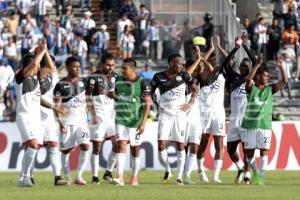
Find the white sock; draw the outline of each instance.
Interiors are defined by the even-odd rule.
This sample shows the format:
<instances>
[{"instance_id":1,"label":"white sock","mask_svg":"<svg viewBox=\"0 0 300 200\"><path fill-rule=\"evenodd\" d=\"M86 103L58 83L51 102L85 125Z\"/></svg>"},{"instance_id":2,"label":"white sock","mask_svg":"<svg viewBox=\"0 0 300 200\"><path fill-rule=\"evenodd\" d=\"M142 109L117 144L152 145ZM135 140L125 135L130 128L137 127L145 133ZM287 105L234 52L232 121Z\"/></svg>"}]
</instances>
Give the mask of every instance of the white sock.
<instances>
[{"instance_id":1,"label":"white sock","mask_svg":"<svg viewBox=\"0 0 300 200\"><path fill-rule=\"evenodd\" d=\"M77 179L82 179L82 175L86 165L88 161L88 153L89 153L88 151L84 151L80 150L79 161L79 163L77 169Z\"/></svg>"},{"instance_id":2,"label":"white sock","mask_svg":"<svg viewBox=\"0 0 300 200\"><path fill-rule=\"evenodd\" d=\"M198 171L198 173L204 173L205 172L204 165L204 156L203 158L197 159Z\"/></svg>"},{"instance_id":3,"label":"white sock","mask_svg":"<svg viewBox=\"0 0 300 200\"><path fill-rule=\"evenodd\" d=\"M113 151L111 151L109 157L108 156L107 169L108 171L112 172L116 164L117 160L117 153L116 153Z\"/></svg>"},{"instance_id":4,"label":"white sock","mask_svg":"<svg viewBox=\"0 0 300 200\"><path fill-rule=\"evenodd\" d=\"M32 168L33 163L34 164L36 153L37 153L37 149L34 149L30 147L28 147L25 152L23 158L24 162L22 162L23 166L22 167L23 175L29 177L30 177L30 172Z\"/></svg>"},{"instance_id":5,"label":"white sock","mask_svg":"<svg viewBox=\"0 0 300 200\"><path fill-rule=\"evenodd\" d=\"M234 163L236 166L238 170L243 170L244 167L242 161L240 160Z\"/></svg>"},{"instance_id":6,"label":"white sock","mask_svg":"<svg viewBox=\"0 0 300 200\"><path fill-rule=\"evenodd\" d=\"M91 164L91 168L92 176L94 177L98 177L99 165L99 155L93 154L92 152L91 157L91 162L90 160Z\"/></svg>"},{"instance_id":7,"label":"white sock","mask_svg":"<svg viewBox=\"0 0 300 200\"><path fill-rule=\"evenodd\" d=\"M33 177L34 169L35 168L35 158L34 160L31 169L30 169L30 177ZM36 158L36 157L35 157Z\"/></svg>"},{"instance_id":8,"label":"white sock","mask_svg":"<svg viewBox=\"0 0 300 200\"><path fill-rule=\"evenodd\" d=\"M164 151L159 151L159 160L167 172L171 172L171 170L168 160L168 154L166 149L162 150Z\"/></svg>"},{"instance_id":9,"label":"white sock","mask_svg":"<svg viewBox=\"0 0 300 200\"><path fill-rule=\"evenodd\" d=\"M261 156L260 164L259 173L260 176L264 177L266 168L267 168L268 162L268 157L266 156Z\"/></svg>"},{"instance_id":10,"label":"white sock","mask_svg":"<svg viewBox=\"0 0 300 200\"><path fill-rule=\"evenodd\" d=\"M247 160L248 164L253 171L253 172L257 172L256 164L255 159L255 157L249 158L251 159L247 158Z\"/></svg>"},{"instance_id":11,"label":"white sock","mask_svg":"<svg viewBox=\"0 0 300 200\"><path fill-rule=\"evenodd\" d=\"M215 181L216 180L219 180L219 175L223 164L223 160L219 159L217 160L215 160L214 173L213 177Z\"/></svg>"},{"instance_id":12,"label":"white sock","mask_svg":"<svg viewBox=\"0 0 300 200\"><path fill-rule=\"evenodd\" d=\"M126 154L124 153L118 153L117 156L117 169L118 175L123 176L124 169L126 162Z\"/></svg>"},{"instance_id":13,"label":"white sock","mask_svg":"<svg viewBox=\"0 0 300 200\"><path fill-rule=\"evenodd\" d=\"M251 173L248 171L246 171L244 176L245 178L249 178L250 180L251 177Z\"/></svg>"},{"instance_id":14,"label":"white sock","mask_svg":"<svg viewBox=\"0 0 300 200\"><path fill-rule=\"evenodd\" d=\"M185 150L181 150L183 151L178 151L177 154L177 164L178 170L177 179L181 179L180 180L182 179L182 175L184 170L185 160L186 155Z\"/></svg>"},{"instance_id":15,"label":"white sock","mask_svg":"<svg viewBox=\"0 0 300 200\"><path fill-rule=\"evenodd\" d=\"M137 176L138 174L138 173L140 166L140 156L136 157L131 156L133 157L131 157L132 165L133 176Z\"/></svg>"},{"instance_id":16,"label":"white sock","mask_svg":"<svg viewBox=\"0 0 300 200\"><path fill-rule=\"evenodd\" d=\"M196 158L196 154L190 153L187 158L187 163L186 167L187 165L185 172L185 176L189 176L188 177L190 176L195 164Z\"/></svg>"},{"instance_id":17,"label":"white sock","mask_svg":"<svg viewBox=\"0 0 300 200\"><path fill-rule=\"evenodd\" d=\"M70 178L70 174L69 163L69 158L70 154L69 153L67 154L62 153L61 155L61 159L62 169L64 173L65 178L68 178L66 179Z\"/></svg>"},{"instance_id":18,"label":"white sock","mask_svg":"<svg viewBox=\"0 0 300 200\"><path fill-rule=\"evenodd\" d=\"M51 147L49 148L50 158L50 163L53 171L53 175L56 176L60 176L60 170L61 168L59 160L59 151L58 147Z\"/></svg>"}]
</instances>

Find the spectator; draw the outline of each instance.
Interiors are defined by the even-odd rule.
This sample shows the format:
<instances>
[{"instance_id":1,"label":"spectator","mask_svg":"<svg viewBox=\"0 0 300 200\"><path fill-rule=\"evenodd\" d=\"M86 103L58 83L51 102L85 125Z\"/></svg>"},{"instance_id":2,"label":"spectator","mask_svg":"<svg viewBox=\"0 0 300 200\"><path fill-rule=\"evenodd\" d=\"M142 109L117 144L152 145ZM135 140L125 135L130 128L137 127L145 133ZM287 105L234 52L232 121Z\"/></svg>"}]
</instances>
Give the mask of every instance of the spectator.
<instances>
[{"instance_id":1,"label":"spectator","mask_svg":"<svg viewBox=\"0 0 300 200\"><path fill-rule=\"evenodd\" d=\"M17 67L18 61L17 52L17 48L15 43L13 39L13 37L9 37L8 39L8 43L4 48L4 55L7 59L8 63L13 69L15 71Z\"/></svg>"},{"instance_id":2,"label":"spectator","mask_svg":"<svg viewBox=\"0 0 300 200\"><path fill-rule=\"evenodd\" d=\"M266 33L267 29L264 24L264 18L262 17L261 16L258 20L257 26L255 27L254 31L257 37L257 42L256 40L257 46L257 50L256 52L257 54L262 53L265 55L266 55L266 48L267 40Z\"/></svg>"},{"instance_id":3,"label":"spectator","mask_svg":"<svg viewBox=\"0 0 300 200\"><path fill-rule=\"evenodd\" d=\"M192 41L193 35L192 30L193 30L192 28L189 20L186 20L183 24L183 29L178 33L178 37L180 37L180 39L183 43L184 52L185 56L185 60L190 59L192 59Z\"/></svg>"},{"instance_id":4,"label":"spectator","mask_svg":"<svg viewBox=\"0 0 300 200\"><path fill-rule=\"evenodd\" d=\"M38 26L40 27L42 24L43 19L44 15L48 14L47 13L47 7L52 7L52 3L47 0L37 0L39 1L35 1L36 13L36 21Z\"/></svg>"},{"instance_id":5,"label":"spectator","mask_svg":"<svg viewBox=\"0 0 300 200\"><path fill-rule=\"evenodd\" d=\"M91 9L91 0L80 0L80 5L81 9L87 8Z\"/></svg>"},{"instance_id":6,"label":"spectator","mask_svg":"<svg viewBox=\"0 0 300 200\"><path fill-rule=\"evenodd\" d=\"M23 58L25 54L29 53L30 50L33 45L33 40L32 36L33 37L31 32L30 31L29 26L25 26L24 25L23 30L22 34L17 38L21 39L21 54L22 58Z\"/></svg>"},{"instance_id":7,"label":"spectator","mask_svg":"<svg viewBox=\"0 0 300 200\"><path fill-rule=\"evenodd\" d=\"M72 11L72 6L67 6L66 11L64 14L65 15L62 15L61 19L61 23L62 27L66 29L67 30L68 30L72 29L72 25L71 22L73 10Z\"/></svg>"},{"instance_id":8,"label":"spectator","mask_svg":"<svg viewBox=\"0 0 300 200\"><path fill-rule=\"evenodd\" d=\"M150 83L153 78L154 74L154 72L153 72L149 63L145 63L144 68L139 74L140 78L141 77Z\"/></svg>"},{"instance_id":9,"label":"spectator","mask_svg":"<svg viewBox=\"0 0 300 200\"><path fill-rule=\"evenodd\" d=\"M205 23L202 26L202 35L206 40L206 50L208 49L212 39L214 31L214 25L211 21L213 20L213 18L210 13L205 13L204 17L203 18Z\"/></svg>"},{"instance_id":10,"label":"spectator","mask_svg":"<svg viewBox=\"0 0 300 200\"><path fill-rule=\"evenodd\" d=\"M0 38L0 59L2 59L3 55L4 43L1 37Z\"/></svg>"},{"instance_id":11,"label":"spectator","mask_svg":"<svg viewBox=\"0 0 300 200\"><path fill-rule=\"evenodd\" d=\"M296 50L297 56L296 54L297 58L297 67L295 76L295 80L297 83L299 78L300 72L300 45L298 41Z\"/></svg>"},{"instance_id":12,"label":"spectator","mask_svg":"<svg viewBox=\"0 0 300 200\"><path fill-rule=\"evenodd\" d=\"M7 12L8 4L7 0L0 0L0 18L2 13L5 14Z\"/></svg>"},{"instance_id":13,"label":"spectator","mask_svg":"<svg viewBox=\"0 0 300 200\"><path fill-rule=\"evenodd\" d=\"M49 28L45 28L44 31L44 36L46 40L47 44L47 46L49 50L53 55L54 53L54 35L50 29Z\"/></svg>"},{"instance_id":14,"label":"spectator","mask_svg":"<svg viewBox=\"0 0 300 200\"><path fill-rule=\"evenodd\" d=\"M42 30L49 29L49 30L53 30L54 27L52 22L49 16L49 15L46 14L45 16L44 14L42 26Z\"/></svg>"},{"instance_id":15,"label":"spectator","mask_svg":"<svg viewBox=\"0 0 300 200\"><path fill-rule=\"evenodd\" d=\"M292 9L289 9L287 14L285 14L283 15L284 23L284 28L286 29L292 26L293 25L294 25L296 30L298 30L298 26L297 17L294 13Z\"/></svg>"},{"instance_id":16,"label":"spectator","mask_svg":"<svg viewBox=\"0 0 300 200\"><path fill-rule=\"evenodd\" d=\"M134 49L135 38L134 37L129 26L127 25L125 25L124 30L120 37L120 42L119 46L120 46L123 53L123 59L127 58L131 58L132 57L132 53Z\"/></svg>"},{"instance_id":17,"label":"spectator","mask_svg":"<svg viewBox=\"0 0 300 200\"><path fill-rule=\"evenodd\" d=\"M56 10L56 16L60 16L60 10L63 14L65 11L65 0L55 0Z\"/></svg>"},{"instance_id":18,"label":"spectator","mask_svg":"<svg viewBox=\"0 0 300 200\"><path fill-rule=\"evenodd\" d=\"M149 54L151 55L148 57L155 61L157 61L158 57L157 49L158 47L158 43L160 39L159 34L159 25L155 19L152 19L151 22L151 24L147 31L147 39L150 43L150 50Z\"/></svg>"},{"instance_id":19,"label":"spectator","mask_svg":"<svg viewBox=\"0 0 300 200\"><path fill-rule=\"evenodd\" d=\"M282 29L281 28L278 24L278 19L276 18L274 18L272 22L272 25L268 26L267 35L268 33L269 39L267 47L268 51L268 55L267 56L268 60L274 60L276 59L276 55L280 47L281 33Z\"/></svg>"},{"instance_id":20,"label":"spectator","mask_svg":"<svg viewBox=\"0 0 300 200\"><path fill-rule=\"evenodd\" d=\"M94 45L94 49L93 51L97 54L99 59L101 59L103 54L104 55L107 52L109 43L110 36L108 32L107 31L107 26L103 24L100 27L100 31L98 31L92 36L92 40Z\"/></svg>"},{"instance_id":21,"label":"spectator","mask_svg":"<svg viewBox=\"0 0 300 200\"><path fill-rule=\"evenodd\" d=\"M16 13L13 11L11 11L10 16L11 17L7 20L6 25L8 27L8 31L14 36L16 36L19 24L19 23Z\"/></svg>"},{"instance_id":22,"label":"spectator","mask_svg":"<svg viewBox=\"0 0 300 200\"><path fill-rule=\"evenodd\" d=\"M7 26L4 26L3 30L1 34L1 38L3 42L3 45L7 45L8 43L9 38L13 37L12 36L12 35L9 31Z\"/></svg>"},{"instance_id":23,"label":"spectator","mask_svg":"<svg viewBox=\"0 0 300 200\"><path fill-rule=\"evenodd\" d=\"M276 62L277 66L278 77L281 81L282 78L279 67L281 65L285 66L284 67L285 72L288 78L288 82L287 85L280 90L281 94L281 97L284 98L284 89L287 88L288 92L288 96L291 101L292 98L291 93L292 87L291 70L290 65L286 62L285 61L284 57L282 55L278 55L277 64Z\"/></svg>"},{"instance_id":24,"label":"spectator","mask_svg":"<svg viewBox=\"0 0 300 200\"><path fill-rule=\"evenodd\" d=\"M60 55L65 53L66 51L64 43L66 35L67 34L65 29L62 26L61 28L60 19L58 16L55 21L55 27L53 31L54 37L54 55L60 54L58 55Z\"/></svg>"},{"instance_id":25,"label":"spectator","mask_svg":"<svg viewBox=\"0 0 300 200\"><path fill-rule=\"evenodd\" d=\"M143 4L140 5L140 10L138 14L135 19L135 20L137 23L137 44L138 48L137 49L137 53L146 55L145 54L145 50L143 47L143 41L146 39L147 31L149 24L150 16L150 12L147 10L145 5Z\"/></svg>"},{"instance_id":26,"label":"spectator","mask_svg":"<svg viewBox=\"0 0 300 200\"><path fill-rule=\"evenodd\" d=\"M11 88L13 85L14 77L14 73L13 69L9 66L5 58L0 58L0 121L3 121L4 119L4 118L3 114L6 107L4 103L4 96L7 90Z\"/></svg>"},{"instance_id":27,"label":"spectator","mask_svg":"<svg viewBox=\"0 0 300 200\"><path fill-rule=\"evenodd\" d=\"M25 19L27 14L31 12L32 1L30 0L17 0L17 4L16 5L18 12L20 16L19 21L20 19L20 23L22 19Z\"/></svg>"},{"instance_id":28,"label":"spectator","mask_svg":"<svg viewBox=\"0 0 300 200\"><path fill-rule=\"evenodd\" d=\"M117 23L117 41L118 45L122 43L120 41L121 35L123 32L126 25L130 27L130 29L134 29L134 25L132 21L128 19L127 14L123 14L122 16L123 17L119 19ZM120 53L121 52L118 52L118 57ZM121 49L121 46L119 46L119 49Z\"/></svg>"},{"instance_id":29,"label":"spectator","mask_svg":"<svg viewBox=\"0 0 300 200\"><path fill-rule=\"evenodd\" d=\"M25 20L26 24L27 25L28 25L30 29L30 30L34 30L37 26L36 20L33 18L32 17L30 13L29 13L27 14L26 15L26 22Z\"/></svg>"},{"instance_id":30,"label":"spectator","mask_svg":"<svg viewBox=\"0 0 300 200\"><path fill-rule=\"evenodd\" d=\"M176 36L176 23L171 20L167 20L165 23L165 24L162 29L162 44L163 48L162 53L162 59L167 59L171 53L179 53L179 47L178 42Z\"/></svg>"},{"instance_id":31,"label":"spectator","mask_svg":"<svg viewBox=\"0 0 300 200\"><path fill-rule=\"evenodd\" d=\"M132 21L134 21L134 20L138 13L137 9L135 5L132 0L125 0L125 2L120 11L120 15L123 16L123 14L127 14L128 18Z\"/></svg>"},{"instance_id":32,"label":"spectator","mask_svg":"<svg viewBox=\"0 0 300 200\"><path fill-rule=\"evenodd\" d=\"M77 56L79 59L80 60L81 72L83 74L86 67L86 61L88 49L87 43L84 41L82 35L80 33L76 33L75 39L72 45L72 49L73 55Z\"/></svg>"},{"instance_id":33,"label":"spectator","mask_svg":"<svg viewBox=\"0 0 300 200\"><path fill-rule=\"evenodd\" d=\"M284 6L283 0L273 0L274 7L273 12L273 18L277 18L275 19L281 18L283 14Z\"/></svg>"},{"instance_id":34,"label":"spectator","mask_svg":"<svg viewBox=\"0 0 300 200\"><path fill-rule=\"evenodd\" d=\"M101 15L101 19L104 20L106 18L109 23L111 23L112 19L111 20L112 10L112 2L113 4L112 0L100 0L100 5ZM106 13L106 17L105 15Z\"/></svg>"},{"instance_id":35,"label":"spectator","mask_svg":"<svg viewBox=\"0 0 300 200\"><path fill-rule=\"evenodd\" d=\"M284 30L282 34L282 42L284 42L291 46L292 48L296 48L297 43L299 38L298 35L297 31L295 31L295 28L293 24L292 26Z\"/></svg>"},{"instance_id":36,"label":"spectator","mask_svg":"<svg viewBox=\"0 0 300 200\"><path fill-rule=\"evenodd\" d=\"M81 33L83 36L85 41L87 42L92 35L91 34L92 30L96 27L96 25L95 21L91 18L92 14L90 11L86 11L85 13L84 11L84 18L81 19L78 27L77 28L77 32Z\"/></svg>"}]
</instances>

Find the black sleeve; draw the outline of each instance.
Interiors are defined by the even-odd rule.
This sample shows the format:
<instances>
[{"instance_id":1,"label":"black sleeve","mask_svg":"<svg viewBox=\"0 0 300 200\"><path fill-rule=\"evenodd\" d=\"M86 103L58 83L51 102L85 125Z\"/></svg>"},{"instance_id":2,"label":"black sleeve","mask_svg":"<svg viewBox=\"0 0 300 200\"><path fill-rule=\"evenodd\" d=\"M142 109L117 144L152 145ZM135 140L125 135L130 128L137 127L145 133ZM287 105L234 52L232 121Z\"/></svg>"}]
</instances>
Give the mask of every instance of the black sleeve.
<instances>
[{"instance_id":1,"label":"black sleeve","mask_svg":"<svg viewBox=\"0 0 300 200\"><path fill-rule=\"evenodd\" d=\"M89 77L87 81L86 91L86 95L92 95L93 93L93 91L95 87L96 81L94 77Z\"/></svg>"},{"instance_id":2,"label":"black sleeve","mask_svg":"<svg viewBox=\"0 0 300 200\"><path fill-rule=\"evenodd\" d=\"M55 87L53 91L54 98L58 97L62 97L63 93L62 95L62 89L61 91L62 86L60 82L58 82L55 86Z\"/></svg>"},{"instance_id":3,"label":"black sleeve","mask_svg":"<svg viewBox=\"0 0 300 200\"><path fill-rule=\"evenodd\" d=\"M191 84L192 86L194 82L192 77L189 73L185 72L183 74L183 78L186 84L191 86Z\"/></svg>"},{"instance_id":4,"label":"black sleeve","mask_svg":"<svg viewBox=\"0 0 300 200\"><path fill-rule=\"evenodd\" d=\"M231 59L232 59L239 48L237 48L235 47L229 54L224 61L221 66L220 71L225 75L223 76L227 77L227 75L231 72L229 71L233 69L229 69L229 63Z\"/></svg>"},{"instance_id":5,"label":"black sleeve","mask_svg":"<svg viewBox=\"0 0 300 200\"><path fill-rule=\"evenodd\" d=\"M247 45L243 45L243 47L247 54L252 63L252 67L253 66L256 64L256 60L255 56L248 47Z\"/></svg>"},{"instance_id":6,"label":"black sleeve","mask_svg":"<svg viewBox=\"0 0 300 200\"><path fill-rule=\"evenodd\" d=\"M151 83L151 88L154 89L156 89L158 86L158 74L155 74L153 78L153 80L152 78L150 85Z\"/></svg>"},{"instance_id":7,"label":"black sleeve","mask_svg":"<svg viewBox=\"0 0 300 200\"><path fill-rule=\"evenodd\" d=\"M141 81L142 98L150 95L151 89L151 87L148 81L144 79Z\"/></svg>"},{"instance_id":8,"label":"black sleeve","mask_svg":"<svg viewBox=\"0 0 300 200\"><path fill-rule=\"evenodd\" d=\"M23 69L19 71L15 74L15 79L17 84L21 84L23 81L25 77L23 75Z\"/></svg>"}]
</instances>

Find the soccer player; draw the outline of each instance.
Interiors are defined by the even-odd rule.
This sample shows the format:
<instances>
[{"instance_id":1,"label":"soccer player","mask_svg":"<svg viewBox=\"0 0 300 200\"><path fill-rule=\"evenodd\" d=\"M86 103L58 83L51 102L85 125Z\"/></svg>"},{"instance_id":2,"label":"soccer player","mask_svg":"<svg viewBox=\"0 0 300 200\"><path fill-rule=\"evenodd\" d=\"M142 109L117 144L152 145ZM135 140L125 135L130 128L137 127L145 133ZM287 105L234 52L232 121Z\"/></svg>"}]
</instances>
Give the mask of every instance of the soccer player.
<instances>
[{"instance_id":1,"label":"soccer player","mask_svg":"<svg viewBox=\"0 0 300 200\"><path fill-rule=\"evenodd\" d=\"M30 172L35 160L35 157L38 150L39 146L43 144L42 139L41 127L40 94L40 87L38 77L37 75L40 67L40 63L47 49L46 41L42 41L39 46L40 52L35 56L32 54L26 54L22 60L22 69L17 72L15 76L16 85L17 99L16 119L17 125L21 134L21 138L23 146L25 147L25 151L23 159L22 164L21 176L18 183L18 186L23 187L32 187L33 185L30 176Z\"/></svg>"},{"instance_id":2,"label":"soccer player","mask_svg":"<svg viewBox=\"0 0 300 200\"><path fill-rule=\"evenodd\" d=\"M244 179L245 184L250 184L250 169L246 161L246 157L244 149L244 136L246 130L241 127L242 122L244 114L247 104L247 97L245 88L247 77L248 76L253 64L255 64L256 60L254 56L250 51L247 46L247 38L244 34L242 37L243 42L242 45L246 52L249 58L244 58L241 62L239 68L240 73L235 72L233 68L229 68L229 76L227 80L229 84L230 88L231 96L231 113L230 118L229 129L227 137L227 150L229 155L231 159L238 169L238 173L235 179L235 183L240 183ZM240 160L239 155L237 152L237 147L239 143L242 143L244 154L244 163Z\"/></svg>"},{"instance_id":3,"label":"soccer player","mask_svg":"<svg viewBox=\"0 0 300 200\"><path fill-rule=\"evenodd\" d=\"M89 87L88 91L90 92L91 98L92 101L87 104L92 115L92 125L90 129L91 135L91 140L93 145L93 149L91 159L92 183L99 184L98 174L99 164L99 152L103 141L110 139L113 147L108 159L107 168L103 176L103 179L111 182L113 177L112 176L112 172L116 163L117 145L115 135L115 125L114 121L115 117L115 113L114 106L115 106L114 99L108 96L108 92L114 91L115 87L115 83L117 79L118 75L114 71L115 65L116 65L114 57L110 54L104 54L99 65L97 70L90 76L88 81Z\"/></svg>"},{"instance_id":4,"label":"soccer player","mask_svg":"<svg viewBox=\"0 0 300 200\"><path fill-rule=\"evenodd\" d=\"M225 134L225 120L224 97L224 93L225 81L227 77L228 73L228 65L230 61L238 49L242 42L242 40L240 39L236 41L235 47L227 57L220 67L210 67L201 74L200 75L200 107L201 121L202 135L200 145L197 152L199 177L202 182L208 182L208 179L204 169L204 155L208 142L210 134L212 134L214 139L214 145L216 150L214 159L215 159L214 173L213 178L213 182L220 183L219 175L223 164L223 141ZM215 66L214 60L214 56L211 55L208 60L212 66Z\"/></svg>"},{"instance_id":5,"label":"soccer player","mask_svg":"<svg viewBox=\"0 0 300 200\"><path fill-rule=\"evenodd\" d=\"M166 171L165 172L162 182L163 184L167 184L172 175L170 167L166 148L169 142L169 141L176 142L177 150L177 160L178 172L176 182L179 185L183 185L182 176L185 163L185 156L186 154L184 148L185 142L186 112L192 104L192 100L186 103L186 86L189 85L193 88L197 87L194 83L191 75L200 62L202 58L200 55L200 50L197 46L196 56L197 54L197 59L187 71L183 71L183 60L180 54L171 54L168 59L169 68L166 70L155 74L151 83L151 95L154 103L155 103L159 113L158 138L158 144L159 158ZM159 101L157 98L155 91L158 87L160 95Z\"/></svg>"},{"instance_id":6,"label":"soccer player","mask_svg":"<svg viewBox=\"0 0 300 200\"><path fill-rule=\"evenodd\" d=\"M62 104L64 106L70 111L64 115L57 113L60 129L60 150L62 153L61 158L62 166L66 180L70 185L71 179L69 169L69 154L74 147L79 144L80 150L79 160L77 170L77 177L74 182L74 184L85 185L86 181L83 180L82 175L88 159L89 139L89 131L87 123L87 109L86 111L87 104L86 95L87 81L84 79L79 77L80 73L80 61L75 57L68 57L65 63L67 71L67 76L59 81L56 85L54 89L54 96L55 106L61 107Z\"/></svg>"},{"instance_id":7,"label":"soccer player","mask_svg":"<svg viewBox=\"0 0 300 200\"><path fill-rule=\"evenodd\" d=\"M115 120L116 126L116 138L118 142L117 169L118 178L113 179L113 183L123 186L124 184L123 172L125 168L127 143L130 142L132 171L133 173L130 180L130 184L136 186L138 185L138 178L137 178L140 162L140 146L141 142L140 138L145 129L145 125L150 108L150 86L147 81L138 76L136 70L136 60L129 58L123 60L122 69L121 68L122 75L117 80L115 88L116 108L115 106L116 116Z\"/></svg>"},{"instance_id":8,"label":"soccer player","mask_svg":"<svg viewBox=\"0 0 300 200\"><path fill-rule=\"evenodd\" d=\"M48 51L46 51L42 60L41 64L41 68L39 73L41 96L41 123L42 128L43 138L44 145L46 145L49 151L50 157L50 163L53 171L54 179L54 185L58 186L67 184L67 182L62 179L60 175L61 166L60 165L60 154L58 146L58 131L56 128L56 124L54 112L64 113L68 111L62 107L55 107L53 100L53 91L56 84L59 80L58 74L56 70L56 67L54 63L55 58L50 55Z\"/></svg>"},{"instance_id":9,"label":"soccer player","mask_svg":"<svg viewBox=\"0 0 300 200\"><path fill-rule=\"evenodd\" d=\"M264 175L268 162L268 157L267 157L271 142L272 130L272 122L273 100L273 95L281 89L289 81L285 72L283 63L279 63L280 70L282 79L273 84L268 84L269 80L269 73L266 65L262 65L263 58L263 54L260 54L255 65L249 75L245 86L247 94L247 100L248 102L242 124L242 127L246 129L245 140L245 149L248 163L253 171L252 184L264 184ZM260 160L259 174L257 171L256 165L254 161L255 159L254 155L255 149L259 149L261 157Z\"/></svg>"}]
</instances>

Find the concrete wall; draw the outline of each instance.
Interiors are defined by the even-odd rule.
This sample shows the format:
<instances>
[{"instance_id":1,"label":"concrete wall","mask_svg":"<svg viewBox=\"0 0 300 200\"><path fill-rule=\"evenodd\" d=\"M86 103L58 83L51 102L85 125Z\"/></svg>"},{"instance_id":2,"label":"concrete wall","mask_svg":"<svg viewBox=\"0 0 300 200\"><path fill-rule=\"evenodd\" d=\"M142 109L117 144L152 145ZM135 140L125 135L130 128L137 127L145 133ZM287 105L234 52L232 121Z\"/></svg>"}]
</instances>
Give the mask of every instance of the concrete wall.
<instances>
[{"instance_id":1,"label":"concrete wall","mask_svg":"<svg viewBox=\"0 0 300 200\"><path fill-rule=\"evenodd\" d=\"M235 0L232 2L236 2L237 7L236 11L237 17L238 17L242 20L245 16L248 16L251 20L255 19L256 14L260 11L259 10L257 3L259 1L255 0Z\"/></svg>"}]
</instances>

